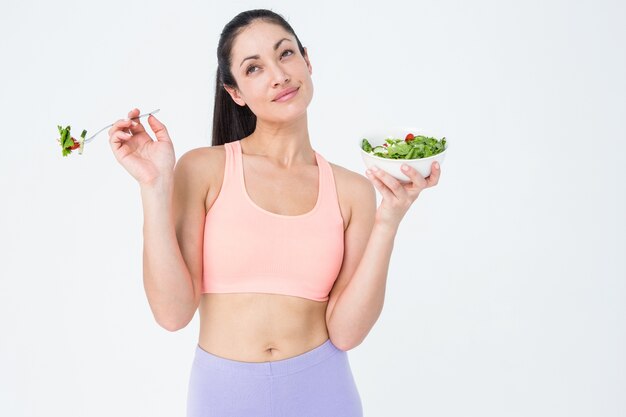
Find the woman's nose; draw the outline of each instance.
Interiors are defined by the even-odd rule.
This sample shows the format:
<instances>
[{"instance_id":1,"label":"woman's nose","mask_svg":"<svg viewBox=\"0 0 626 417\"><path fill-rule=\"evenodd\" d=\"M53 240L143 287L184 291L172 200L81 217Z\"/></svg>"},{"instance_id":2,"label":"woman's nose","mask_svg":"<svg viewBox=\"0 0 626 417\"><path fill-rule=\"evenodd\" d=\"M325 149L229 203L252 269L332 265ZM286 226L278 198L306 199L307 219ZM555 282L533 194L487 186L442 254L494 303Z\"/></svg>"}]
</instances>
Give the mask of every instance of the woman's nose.
<instances>
[{"instance_id":1,"label":"woman's nose","mask_svg":"<svg viewBox=\"0 0 626 417\"><path fill-rule=\"evenodd\" d=\"M277 85L288 82L289 80L289 76L280 66L276 66L273 75L273 85Z\"/></svg>"}]
</instances>

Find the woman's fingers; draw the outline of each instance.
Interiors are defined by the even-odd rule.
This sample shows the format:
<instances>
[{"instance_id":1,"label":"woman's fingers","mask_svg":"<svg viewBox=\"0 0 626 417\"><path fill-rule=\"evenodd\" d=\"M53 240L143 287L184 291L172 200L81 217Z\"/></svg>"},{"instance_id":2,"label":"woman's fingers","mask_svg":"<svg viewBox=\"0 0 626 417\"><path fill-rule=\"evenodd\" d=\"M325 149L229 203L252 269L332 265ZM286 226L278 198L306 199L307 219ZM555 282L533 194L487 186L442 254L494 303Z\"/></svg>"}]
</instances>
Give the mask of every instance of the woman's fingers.
<instances>
[{"instance_id":1,"label":"woman's fingers","mask_svg":"<svg viewBox=\"0 0 626 417\"><path fill-rule=\"evenodd\" d=\"M373 172L376 178L377 178L392 191L394 196L399 199L405 198L406 194L406 190L401 182L396 178L390 174L379 168Z\"/></svg>"},{"instance_id":2,"label":"woman's fingers","mask_svg":"<svg viewBox=\"0 0 626 417\"><path fill-rule=\"evenodd\" d=\"M171 142L171 139L167 130L166 126L159 121L152 113L148 118L148 123L154 132L156 136L157 141L162 142Z\"/></svg>"},{"instance_id":3,"label":"woman's fingers","mask_svg":"<svg viewBox=\"0 0 626 417\"><path fill-rule=\"evenodd\" d=\"M132 134L127 133L120 130L117 130L110 135L109 142L111 146L114 150L118 150L121 146L123 146L126 141L132 137Z\"/></svg>"},{"instance_id":4,"label":"woman's fingers","mask_svg":"<svg viewBox=\"0 0 626 417\"><path fill-rule=\"evenodd\" d=\"M116 142L123 142L131 138L133 136L130 133L121 131L116 131L112 136L112 140Z\"/></svg>"},{"instance_id":5,"label":"woman's fingers","mask_svg":"<svg viewBox=\"0 0 626 417\"><path fill-rule=\"evenodd\" d=\"M410 181L401 181L381 169L373 170L369 169L367 174L370 179L375 180L374 184L381 192L381 194L400 199L402 199L408 195L407 193L417 190L419 194L423 189L431 187L437 184L439 180L441 170L438 162L433 162L430 175L425 178L414 168L407 165L407 169L402 170L410 179Z\"/></svg>"},{"instance_id":6,"label":"woman's fingers","mask_svg":"<svg viewBox=\"0 0 626 417\"><path fill-rule=\"evenodd\" d=\"M379 191L384 199L390 200L396 198L386 185L379 179L375 172L368 169L366 172L366 174L373 184Z\"/></svg>"},{"instance_id":7,"label":"woman's fingers","mask_svg":"<svg viewBox=\"0 0 626 417\"><path fill-rule=\"evenodd\" d=\"M114 123L108 132L109 136L113 135L116 131L120 130L129 133L136 134L140 133L145 132L145 129L138 119L134 120L139 114L139 109L135 108L128 113L128 118L124 119L120 119Z\"/></svg>"},{"instance_id":8,"label":"woman's fingers","mask_svg":"<svg viewBox=\"0 0 626 417\"><path fill-rule=\"evenodd\" d=\"M371 169L372 173L372 177L378 181L378 187L380 191L381 189L381 194L391 201L391 199L402 199L406 193L406 191L402 185L397 179L386 172L379 168L377 169Z\"/></svg>"},{"instance_id":9,"label":"woman's fingers","mask_svg":"<svg viewBox=\"0 0 626 417\"><path fill-rule=\"evenodd\" d=\"M146 131L140 120L136 117L141 113L139 109L135 108L128 113L128 118L130 119L137 118L133 120L132 121L130 127L130 132L134 134L142 133Z\"/></svg>"},{"instance_id":10,"label":"woman's fingers","mask_svg":"<svg viewBox=\"0 0 626 417\"><path fill-rule=\"evenodd\" d=\"M409 168L401 170L410 178L410 182L420 190L427 187L427 180L414 168L408 165L405 165Z\"/></svg>"},{"instance_id":11,"label":"woman's fingers","mask_svg":"<svg viewBox=\"0 0 626 417\"><path fill-rule=\"evenodd\" d=\"M430 175L426 179L427 183L427 187L431 187L438 184L441 172L440 166L438 162L434 162L431 166L431 171Z\"/></svg>"},{"instance_id":12,"label":"woman's fingers","mask_svg":"<svg viewBox=\"0 0 626 417\"><path fill-rule=\"evenodd\" d=\"M112 125L112 126L108 131L109 136L112 136L115 132L120 130L129 132L128 131L132 123L130 119L120 119Z\"/></svg>"}]
</instances>

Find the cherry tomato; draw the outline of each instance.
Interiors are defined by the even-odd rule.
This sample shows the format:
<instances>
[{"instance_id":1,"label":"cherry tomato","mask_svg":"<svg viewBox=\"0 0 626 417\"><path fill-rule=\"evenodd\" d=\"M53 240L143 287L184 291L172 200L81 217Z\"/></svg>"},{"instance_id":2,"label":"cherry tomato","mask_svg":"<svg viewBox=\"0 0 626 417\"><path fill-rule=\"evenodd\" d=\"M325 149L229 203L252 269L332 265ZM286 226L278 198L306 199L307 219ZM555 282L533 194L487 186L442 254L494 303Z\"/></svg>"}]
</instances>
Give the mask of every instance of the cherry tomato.
<instances>
[{"instance_id":1,"label":"cherry tomato","mask_svg":"<svg viewBox=\"0 0 626 417\"><path fill-rule=\"evenodd\" d=\"M77 142L73 137L71 138L74 143L69 149L72 150L79 148L80 146L79 142Z\"/></svg>"},{"instance_id":2,"label":"cherry tomato","mask_svg":"<svg viewBox=\"0 0 626 417\"><path fill-rule=\"evenodd\" d=\"M405 139L405 142L408 142L414 139L414 135L411 133L407 134L407 135Z\"/></svg>"}]
</instances>

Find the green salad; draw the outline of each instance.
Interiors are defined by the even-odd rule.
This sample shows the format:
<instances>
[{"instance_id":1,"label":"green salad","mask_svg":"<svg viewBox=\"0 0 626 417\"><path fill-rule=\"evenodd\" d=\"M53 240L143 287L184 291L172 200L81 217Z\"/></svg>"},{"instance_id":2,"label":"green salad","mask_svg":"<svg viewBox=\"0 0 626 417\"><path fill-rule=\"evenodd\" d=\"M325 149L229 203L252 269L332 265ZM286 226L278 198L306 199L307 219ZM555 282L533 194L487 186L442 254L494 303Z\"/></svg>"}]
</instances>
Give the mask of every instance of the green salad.
<instances>
[{"instance_id":1,"label":"green salad","mask_svg":"<svg viewBox=\"0 0 626 417\"><path fill-rule=\"evenodd\" d=\"M71 128L70 125L64 128L58 124L58 131L60 136L57 140L62 148L62 156L66 156L70 154L73 150L78 149L78 153L82 154L84 147L84 142L87 131L83 129L79 140L77 140L73 137L72 137L70 132Z\"/></svg>"},{"instance_id":2,"label":"green salad","mask_svg":"<svg viewBox=\"0 0 626 417\"><path fill-rule=\"evenodd\" d=\"M362 139L361 148L366 152L379 157L391 159L417 159L429 157L440 153L444 151L446 143L445 137L439 140L435 138L420 135L416 136L409 132L404 139L386 138L385 143L379 146L372 146L366 138Z\"/></svg>"}]
</instances>

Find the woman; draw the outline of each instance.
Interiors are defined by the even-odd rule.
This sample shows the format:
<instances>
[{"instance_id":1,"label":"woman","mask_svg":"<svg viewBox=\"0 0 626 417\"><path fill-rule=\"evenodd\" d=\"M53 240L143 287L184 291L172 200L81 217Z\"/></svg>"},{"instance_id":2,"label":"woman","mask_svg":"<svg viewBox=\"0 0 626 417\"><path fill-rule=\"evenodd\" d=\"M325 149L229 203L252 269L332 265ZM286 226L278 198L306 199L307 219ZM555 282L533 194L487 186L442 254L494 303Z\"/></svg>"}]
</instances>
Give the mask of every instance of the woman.
<instances>
[{"instance_id":1,"label":"woman","mask_svg":"<svg viewBox=\"0 0 626 417\"><path fill-rule=\"evenodd\" d=\"M412 181L403 184L381 170L363 176L327 161L311 147L307 124L307 108L313 96L312 68L308 55L290 25L279 15L266 9L243 12L226 25L219 40L212 146L190 150L175 163L174 149L167 128L153 115L147 119L158 140L153 141L141 123L133 121L140 112L135 108L109 130L110 143L117 160L140 184L144 215L144 286L156 322L171 332L186 327L199 307L200 332L189 383L187 416L362 416L362 405L345 352L361 343L378 318L383 305L387 272L394 239L401 219L423 189L436 185L441 171L435 163L427 180L413 169L405 171ZM375 188L384 196L377 210Z\"/></svg>"}]
</instances>

